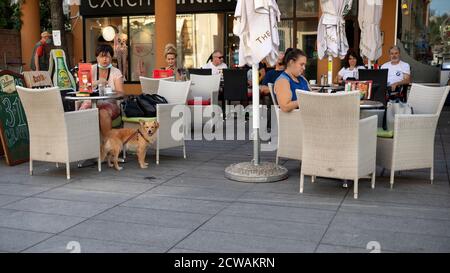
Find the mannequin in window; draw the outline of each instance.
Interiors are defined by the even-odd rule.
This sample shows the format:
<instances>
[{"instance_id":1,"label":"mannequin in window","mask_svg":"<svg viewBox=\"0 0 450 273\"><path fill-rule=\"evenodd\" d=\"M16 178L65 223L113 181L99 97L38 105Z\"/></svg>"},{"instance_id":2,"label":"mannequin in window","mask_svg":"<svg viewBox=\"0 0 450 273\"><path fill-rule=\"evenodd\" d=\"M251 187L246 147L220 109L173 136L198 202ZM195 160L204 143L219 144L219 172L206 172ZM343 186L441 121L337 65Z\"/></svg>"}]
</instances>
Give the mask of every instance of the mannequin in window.
<instances>
[{"instance_id":1,"label":"mannequin in window","mask_svg":"<svg viewBox=\"0 0 450 273\"><path fill-rule=\"evenodd\" d=\"M127 35L123 33L118 33L120 34L116 34L116 36L114 40L114 49L118 64L118 68L122 73L123 76L125 81L127 79L125 78L128 74L128 52L127 39L128 39Z\"/></svg>"}]
</instances>

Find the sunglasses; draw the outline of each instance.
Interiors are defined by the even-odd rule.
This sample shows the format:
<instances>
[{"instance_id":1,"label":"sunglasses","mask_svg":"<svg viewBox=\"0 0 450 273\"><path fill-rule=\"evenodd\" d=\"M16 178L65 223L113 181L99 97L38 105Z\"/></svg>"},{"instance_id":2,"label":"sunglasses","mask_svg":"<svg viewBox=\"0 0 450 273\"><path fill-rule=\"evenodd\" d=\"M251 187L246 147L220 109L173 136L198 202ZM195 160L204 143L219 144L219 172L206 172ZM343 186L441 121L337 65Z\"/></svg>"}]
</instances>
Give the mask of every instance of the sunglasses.
<instances>
[{"instance_id":1,"label":"sunglasses","mask_svg":"<svg viewBox=\"0 0 450 273\"><path fill-rule=\"evenodd\" d=\"M223 59L225 57L223 56L216 56L216 58Z\"/></svg>"}]
</instances>

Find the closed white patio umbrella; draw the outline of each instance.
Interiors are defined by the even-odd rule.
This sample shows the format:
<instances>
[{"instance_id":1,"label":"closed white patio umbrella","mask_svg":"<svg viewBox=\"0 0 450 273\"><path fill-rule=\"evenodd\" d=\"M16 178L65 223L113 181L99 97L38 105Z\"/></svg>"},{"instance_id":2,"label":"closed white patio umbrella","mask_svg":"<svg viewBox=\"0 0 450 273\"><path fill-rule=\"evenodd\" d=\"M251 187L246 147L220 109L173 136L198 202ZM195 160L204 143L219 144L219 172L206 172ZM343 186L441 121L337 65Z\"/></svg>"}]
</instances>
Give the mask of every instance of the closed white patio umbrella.
<instances>
[{"instance_id":1,"label":"closed white patio umbrella","mask_svg":"<svg viewBox=\"0 0 450 273\"><path fill-rule=\"evenodd\" d=\"M327 54L329 60L328 71L328 84L332 84L332 67L330 64L332 60L332 57L338 57L342 59L344 58L349 48L346 36L344 16L351 10L352 4L352 0L321 0L322 14L319 22L318 29L317 45L318 49L318 56L320 60Z\"/></svg>"},{"instance_id":2,"label":"closed white patio umbrella","mask_svg":"<svg viewBox=\"0 0 450 273\"><path fill-rule=\"evenodd\" d=\"M382 54L382 41L381 37L380 24L382 13L383 0L359 0L358 16L358 20L360 27L361 31L360 50L361 56L366 57L369 62L369 68L371 68L371 61L376 61Z\"/></svg>"},{"instance_id":3,"label":"closed white patio umbrella","mask_svg":"<svg viewBox=\"0 0 450 273\"><path fill-rule=\"evenodd\" d=\"M80 5L80 0L64 0L66 4L71 5Z\"/></svg>"},{"instance_id":4,"label":"closed white patio umbrella","mask_svg":"<svg viewBox=\"0 0 450 273\"><path fill-rule=\"evenodd\" d=\"M259 125L260 123L258 67L259 64L265 57L270 65L274 65L278 56L279 37L277 24L280 20L280 12L277 4L275 0L238 0L235 12L235 22L233 32L240 37L239 58L239 65L242 66L248 64L252 66L252 101L253 123L254 158L252 162L246 162L233 164L225 169L225 176L230 179L243 182L270 182L282 180L287 177L287 169L269 162L260 162L259 154L260 150L259 139Z\"/></svg>"}]
</instances>

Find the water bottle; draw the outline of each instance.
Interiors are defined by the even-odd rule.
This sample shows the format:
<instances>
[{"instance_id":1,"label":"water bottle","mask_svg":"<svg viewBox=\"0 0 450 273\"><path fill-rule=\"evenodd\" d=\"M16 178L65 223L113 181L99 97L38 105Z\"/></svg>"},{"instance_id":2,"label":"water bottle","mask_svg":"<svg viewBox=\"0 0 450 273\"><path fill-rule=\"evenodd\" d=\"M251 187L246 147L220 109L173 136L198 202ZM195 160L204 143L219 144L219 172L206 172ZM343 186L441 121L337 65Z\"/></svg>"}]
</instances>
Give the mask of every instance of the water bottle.
<instances>
[{"instance_id":1,"label":"water bottle","mask_svg":"<svg viewBox=\"0 0 450 273\"><path fill-rule=\"evenodd\" d=\"M104 88L103 84L99 83L101 84L98 84L99 97L100 96L104 96L105 94L105 86Z\"/></svg>"},{"instance_id":2,"label":"water bottle","mask_svg":"<svg viewBox=\"0 0 450 273\"><path fill-rule=\"evenodd\" d=\"M113 91L110 85L109 87L109 84L106 84L105 88L104 89L104 95L110 95Z\"/></svg>"}]
</instances>

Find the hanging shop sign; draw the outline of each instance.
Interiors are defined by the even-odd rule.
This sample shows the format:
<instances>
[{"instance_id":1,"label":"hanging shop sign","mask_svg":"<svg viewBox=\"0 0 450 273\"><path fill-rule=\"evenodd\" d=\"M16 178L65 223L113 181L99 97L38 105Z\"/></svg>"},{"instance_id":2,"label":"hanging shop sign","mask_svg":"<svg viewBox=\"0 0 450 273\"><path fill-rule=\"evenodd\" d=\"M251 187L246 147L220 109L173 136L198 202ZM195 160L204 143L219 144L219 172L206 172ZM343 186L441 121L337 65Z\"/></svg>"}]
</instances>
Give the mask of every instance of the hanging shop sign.
<instances>
[{"instance_id":1,"label":"hanging shop sign","mask_svg":"<svg viewBox=\"0 0 450 273\"><path fill-rule=\"evenodd\" d=\"M153 15L155 11L155 0L88 0L84 1L81 1L80 14L84 16L94 16L98 17L105 16L116 16L120 15L124 16L137 15ZM177 14L189 13L224 12L231 12L235 10L237 0L177 0Z\"/></svg>"},{"instance_id":2,"label":"hanging shop sign","mask_svg":"<svg viewBox=\"0 0 450 273\"><path fill-rule=\"evenodd\" d=\"M102 17L100 16L123 15L133 15L154 14L154 0L85 0L81 1L80 10L80 14L84 16L95 16Z\"/></svg>"},{"instance_id":3,"label":"hanging shop sign","mask_svg":"<svg viewBox=\"0 0 450 273\"><path fill-rule=\"evenodd\" d=\"M234 12L236 6L237 0L177 0L177 14L187 13L191 13L222 12Z\"/></svg>"}]
</instances>

